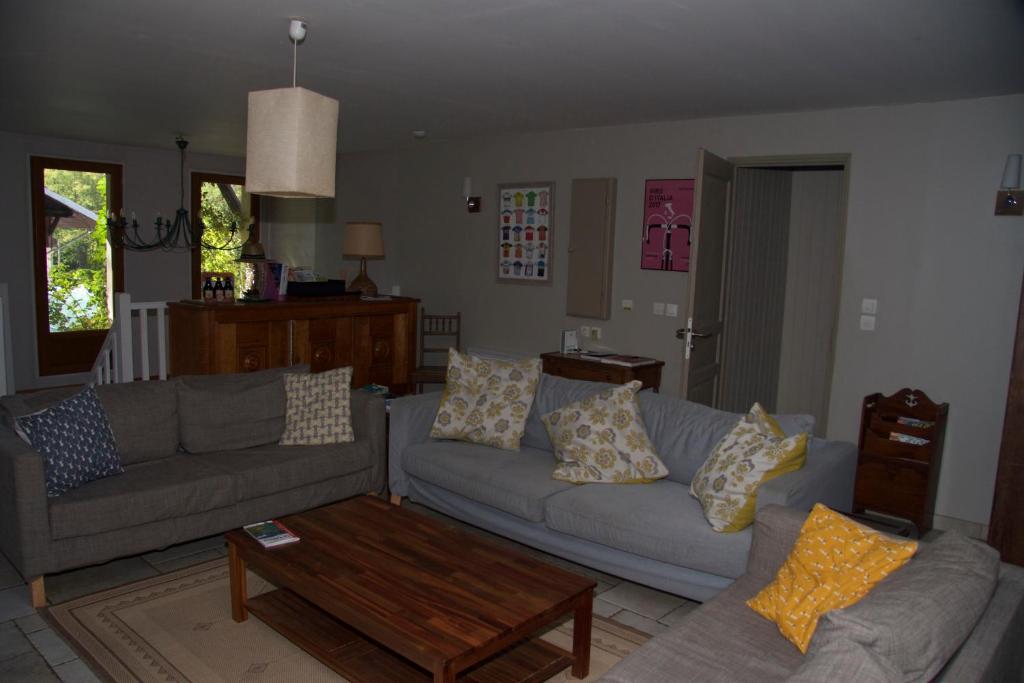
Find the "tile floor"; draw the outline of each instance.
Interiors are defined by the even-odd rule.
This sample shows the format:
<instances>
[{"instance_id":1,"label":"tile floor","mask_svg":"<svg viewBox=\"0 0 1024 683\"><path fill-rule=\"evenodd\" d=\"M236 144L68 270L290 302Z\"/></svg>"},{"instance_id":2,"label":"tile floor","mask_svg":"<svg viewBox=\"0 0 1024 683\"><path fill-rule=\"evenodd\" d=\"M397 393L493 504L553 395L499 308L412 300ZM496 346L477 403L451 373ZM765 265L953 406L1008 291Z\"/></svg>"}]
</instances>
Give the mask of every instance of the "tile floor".
<instances>
[{"instance_id":1,"label":"tile floor","mask_svg":"<svg viewBox=\"0 0 1024 683\"><path fill-rule=\"evenodd\" d=\"M18 573L0 553L0 681L41 683L48 682L82 683L99 681L71 648L32 608L28 588ZM227 555L220 535L145 554L113 561L109 563L46 577L47 598L52 605L111 587L154 576ZM650 634L661 633L676 624L699 603L629 582L505 540L498 540L592 578L597 582L594 612ZM414 509L441 516L413 504Z\"/></svg>"}]
</instances>

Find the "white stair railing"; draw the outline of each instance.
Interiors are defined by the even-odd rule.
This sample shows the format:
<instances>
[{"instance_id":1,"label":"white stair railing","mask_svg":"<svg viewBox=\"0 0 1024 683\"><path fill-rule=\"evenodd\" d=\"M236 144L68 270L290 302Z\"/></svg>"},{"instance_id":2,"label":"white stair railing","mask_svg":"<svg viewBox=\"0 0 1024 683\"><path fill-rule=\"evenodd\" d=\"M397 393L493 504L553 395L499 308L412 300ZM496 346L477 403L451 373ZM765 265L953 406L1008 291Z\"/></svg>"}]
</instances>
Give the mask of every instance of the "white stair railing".
<instances>
[{"instance_id":1,"label":"white stair railing","mask_svg":"<svg viewBox=\"0 0 1024 683\"><path fill-rule=\"evenodd\" d=\"M93 368L93 373L98 384L129 382L135 381L134 360L137 347L140 361L140 380L145 381L151 380L151 352L149 340L149 330L150 312L156 318L156 356L157 376L162 380L167 378L166 302L132 302L129 294L121 292L114 295L114 321Z\"/></svg>"}]
</instances>

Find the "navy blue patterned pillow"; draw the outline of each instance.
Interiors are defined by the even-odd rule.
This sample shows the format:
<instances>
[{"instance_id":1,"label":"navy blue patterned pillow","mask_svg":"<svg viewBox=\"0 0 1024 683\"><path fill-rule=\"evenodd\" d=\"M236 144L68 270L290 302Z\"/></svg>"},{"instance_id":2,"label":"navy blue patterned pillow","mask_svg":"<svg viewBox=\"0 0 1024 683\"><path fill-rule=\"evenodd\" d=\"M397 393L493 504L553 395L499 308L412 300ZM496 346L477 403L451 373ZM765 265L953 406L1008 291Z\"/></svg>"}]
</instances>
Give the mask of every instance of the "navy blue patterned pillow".
<instances>
[{"instance_id":1,"label":"navy blue patterned pillow","mask_svg":"<svg viewBox=\"0 0 1024 683\"><path fill-rule=\"evenodd\" d=\"M108 419L94 388L90 387L44 411L16 418L17 428L35 450L43 456L47 496L56 497L87 482L124 472Z\"/></svg>"}]
</instances>

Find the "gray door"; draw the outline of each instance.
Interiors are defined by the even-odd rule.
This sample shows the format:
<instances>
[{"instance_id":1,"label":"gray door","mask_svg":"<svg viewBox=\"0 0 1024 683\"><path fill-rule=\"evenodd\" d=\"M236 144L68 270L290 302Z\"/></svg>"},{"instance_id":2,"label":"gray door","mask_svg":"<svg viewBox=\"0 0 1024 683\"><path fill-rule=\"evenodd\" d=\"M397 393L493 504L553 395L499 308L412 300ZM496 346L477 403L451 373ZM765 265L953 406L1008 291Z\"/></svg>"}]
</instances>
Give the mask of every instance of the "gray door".
<instances>
[{"instance_id":1,"label":"gray door","mask_svg":"<svg viewBox=\"0 0 1024 683\"><path fill-rule=\"evenodd\" d=\"M731 163L701 148L698 154L691 239L687 326L676 333L683 342L683 368L681 384L681 395L689 400L711 406L715 404L719 389L719 377L721 369L723 314L722 296L725 267L724 261L731 190L734 168Z\"/></svg>"}]
</instances>

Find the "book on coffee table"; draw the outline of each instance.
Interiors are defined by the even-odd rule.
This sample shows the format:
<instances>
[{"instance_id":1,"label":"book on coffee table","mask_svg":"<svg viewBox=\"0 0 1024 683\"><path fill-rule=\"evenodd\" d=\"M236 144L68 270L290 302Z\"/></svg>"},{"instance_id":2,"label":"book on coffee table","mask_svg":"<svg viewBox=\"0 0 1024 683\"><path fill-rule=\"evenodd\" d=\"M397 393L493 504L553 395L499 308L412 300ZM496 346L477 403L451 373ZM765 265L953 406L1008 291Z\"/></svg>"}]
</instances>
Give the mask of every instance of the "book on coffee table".
<instances>
[{"instance_id":1,"label":"book on coffee table","mask_svg":"<svg viewBox=\"0 0 1024 683\"><path fill-rule=\"evenodd\" d=\"M243 529L264 547L269 548L300 541L300 538L279 522L275 520L269 520L262 522L256 523L244 526Z\"/></svg>"}]
</instances>

